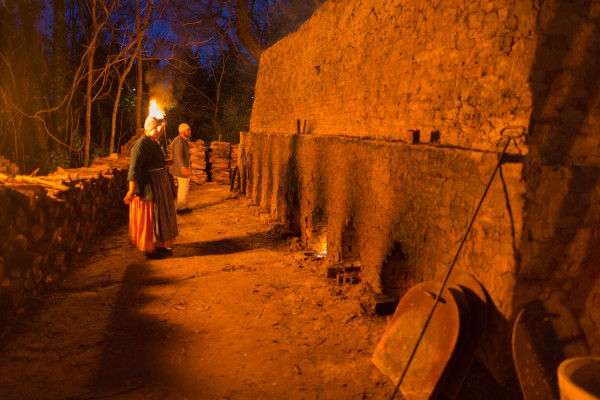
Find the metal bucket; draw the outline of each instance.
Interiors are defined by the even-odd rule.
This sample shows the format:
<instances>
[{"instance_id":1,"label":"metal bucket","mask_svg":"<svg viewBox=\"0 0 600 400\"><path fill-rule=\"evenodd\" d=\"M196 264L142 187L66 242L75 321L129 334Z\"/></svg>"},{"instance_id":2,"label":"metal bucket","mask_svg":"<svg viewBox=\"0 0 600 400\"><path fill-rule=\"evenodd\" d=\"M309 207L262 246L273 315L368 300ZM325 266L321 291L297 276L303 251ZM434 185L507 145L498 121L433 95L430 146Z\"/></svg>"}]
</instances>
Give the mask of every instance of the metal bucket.
<instances>
[{"instance_id":1,"label":"metal bucket","mask_svg":"<svg viewBox=\"0 0 600 400\"><path fill-rule=\"evenodd\" d=\"M557 372L561 400L600 400L600 357L585 356L587 357L579 357L569 358L563 361L559 366Z\"/></svg>"}]
</instances>

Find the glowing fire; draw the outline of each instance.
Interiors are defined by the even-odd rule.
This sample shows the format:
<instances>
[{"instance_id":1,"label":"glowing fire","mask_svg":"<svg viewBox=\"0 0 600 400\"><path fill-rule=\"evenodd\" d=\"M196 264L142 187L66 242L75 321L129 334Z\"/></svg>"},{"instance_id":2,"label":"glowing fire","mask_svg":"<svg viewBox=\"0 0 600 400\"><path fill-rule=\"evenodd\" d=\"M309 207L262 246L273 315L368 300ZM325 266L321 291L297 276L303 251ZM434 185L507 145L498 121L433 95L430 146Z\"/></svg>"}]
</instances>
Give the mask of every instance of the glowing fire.
<instances>
[{"instance_id":1,"label":"glowing fire","mask_svg":"<svg viewBox=\"0 0 600 400\"><path fill-rule=\"evenodd\" d=\"M325 238L321 238L321 240L314 249L318 258L322 258L326 257L327 253L327 245L326 236Z\"/></svg>"},{"instance_id":2,"label":"glowing fire","mask_svg":"<svg viewBox=\"0 0 600 400\"><path fill-rule=\"evenodd\" d=\"M326 254L327 252L327 233L325 232L321 232L319 236L315 239L319 240L314 248L317 252Z\"/></svg>"},{"instance_id":3,"label":"glowing fire","mask_svg":"<svg viewBox=\"0 0 600 400\"><path fill-rule=\"evenodd\" d=\"M158 120L160 120L164 118L164 113L157 104L155 99L152 99L150 103L149 110L149 116L151 116Z\"/></svg>"}]
</instances>

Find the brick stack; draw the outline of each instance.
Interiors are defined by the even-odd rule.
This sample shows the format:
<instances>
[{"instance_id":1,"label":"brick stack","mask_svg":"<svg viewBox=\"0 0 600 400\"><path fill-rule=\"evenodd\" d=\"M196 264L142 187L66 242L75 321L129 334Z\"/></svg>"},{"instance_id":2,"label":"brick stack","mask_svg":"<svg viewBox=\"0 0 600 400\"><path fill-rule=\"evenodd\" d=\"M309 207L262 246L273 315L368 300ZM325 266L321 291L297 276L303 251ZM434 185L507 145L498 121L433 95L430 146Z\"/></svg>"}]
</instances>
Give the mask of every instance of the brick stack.
<instances>
[{"instance_id":1,"label":"brick stack","mask_svg":"<svg viewBox=\"0 0 600 400\"><path fill-rule=\"evenodd\" d=\"M359 249L359 243L357 234L351 219L347 223L346 227L342 233L342 259L340 264L335 264L328 268L327 277L335 279L339 285L348 283L355 284L361 282L361 265ZM328 224L324 221L320 221L315 227L319 231L313 231L313 235L318 235Z\"/></svg>"},{"instance_id":2,"label":"brick stack","mask_svg":"<svg viewBox=\"0 0 600 400\"><path fill-rule=\"evenodd\" d=\"M393 298L398 299L402 297L411 288L415 285L416 277L414 264L409 263L405 255L402 251L401 244L397 242L390 255L387 260L383 265L382 271L383 291L384 294Z\"/></svg>"},{"instance_id":3,"label":"brick stack","mask_svg":"<svg viewBox=\"0 0 600 400\"><path fill-rule=\"evenodd\" d=\"M196 142L189 142L190 149L192 174L190 180L191 183L200 184L207 181L208 176L207 171L207 151L204 142L199 138Z\"/></svg>"},{"instance_id":4,"label":"brick stack","mask_svg":"<svg viewBox=\"0 0 600 400\"><path fill-rule=\"evenodd\" d=\"M230 184L230 178L231 144L227 142L212 141L209 155L210 177L211 181L224 184Z\"/></svg>"}]
</instances>

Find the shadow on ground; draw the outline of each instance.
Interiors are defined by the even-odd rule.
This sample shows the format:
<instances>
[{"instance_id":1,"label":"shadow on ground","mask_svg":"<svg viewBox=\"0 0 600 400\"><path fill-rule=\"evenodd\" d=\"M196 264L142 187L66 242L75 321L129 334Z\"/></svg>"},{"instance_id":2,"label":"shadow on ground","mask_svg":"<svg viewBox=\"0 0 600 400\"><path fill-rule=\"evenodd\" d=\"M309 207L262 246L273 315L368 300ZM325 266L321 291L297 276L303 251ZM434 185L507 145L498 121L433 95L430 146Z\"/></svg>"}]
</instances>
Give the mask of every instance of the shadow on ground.
<instances>
[{"instance_id":1,"label":"shadow on ground","mask_svg":"<svg viewBox=\"0 0 600 400\"><path fill-rule=\"evenodd\" d=\"M180 333L175 331L182 328L168 324L166 319L162 320L144 311L145 308L157 306L157 302L161 301L161 296L152 293L152 289L166 285L173 287L179 284L177 280L156 276L149 263L138 263L128 265L114 305L114 310L106 326L99 366L96 375L89 384L92 392L81 399L112 398L117 395L121 398L138 398L143 395L157 395L164 396L170 393L169 387L177 387L177 383L171 382L170 372L173 355L177 353L171 347L169 337Z\"/></svg>"},{"instance_id":2,"label":"shadow on ground","mask_svg":"<svg viewBox=\"0 0 600 400\"><path fill-rule=\"evenodd\" d=\"M285 244L284 236L270 234L262 232L241 236L201 242L176 244L176 257L189 257L215 255L222 255L238 253L256 249L274 249Z\"/></svg>"}]
</instances>

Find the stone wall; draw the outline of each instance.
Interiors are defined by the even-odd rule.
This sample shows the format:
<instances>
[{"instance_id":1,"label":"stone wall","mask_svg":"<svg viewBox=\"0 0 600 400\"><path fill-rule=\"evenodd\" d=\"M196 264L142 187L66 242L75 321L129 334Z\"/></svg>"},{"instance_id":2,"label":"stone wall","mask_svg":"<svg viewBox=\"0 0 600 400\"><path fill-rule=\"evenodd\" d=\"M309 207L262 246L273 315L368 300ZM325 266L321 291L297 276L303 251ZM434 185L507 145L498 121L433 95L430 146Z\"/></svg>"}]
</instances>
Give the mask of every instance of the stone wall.
<instances>
[{"instance_id":1,"label":"stone wall","mask_svg":"<svg viewBox=\"0 0 600 400\"><path fill-rule=\"evenodd\" d=\"M363 278L376 291L381 289L381 269L392 248L399 243L409 262L415 263L417 281L434 278L446 269L506 139L499 135L505 126L521 126L527 133L507 149L511 156L496 178L456 266L472 273L485 285L496 311L480 358L500 383L512 381L510 346L511 327L520 308L534 299L556 296L578 317L594 354L600 354L600 151L600 28L600 3L591 1L541 0L456 1L452 0L329 0L296 32L262 53L249 133L243 133L240 158L246 193L265 212L290 224L299 219L301 235L309 243L315 210L327 216L328 261L339 259L343 227L351 217L358 234ZM415 130L419 131L419 145L413 144Z\"/></svg>"}]
</instances>

